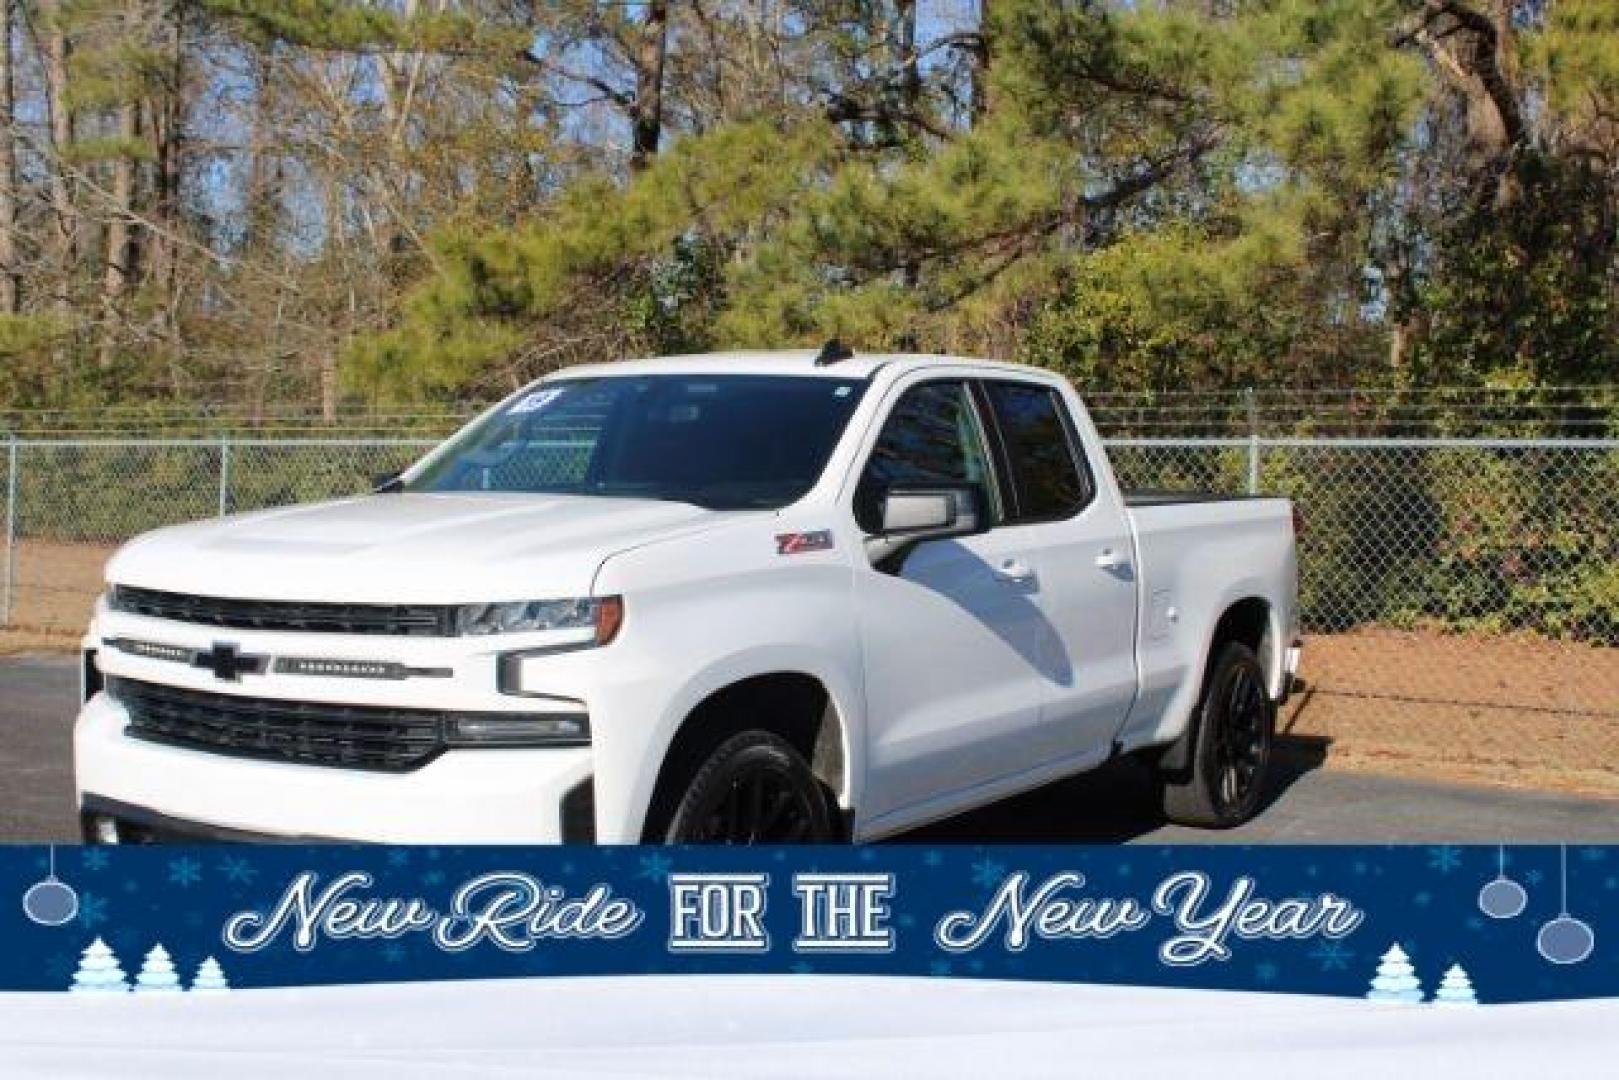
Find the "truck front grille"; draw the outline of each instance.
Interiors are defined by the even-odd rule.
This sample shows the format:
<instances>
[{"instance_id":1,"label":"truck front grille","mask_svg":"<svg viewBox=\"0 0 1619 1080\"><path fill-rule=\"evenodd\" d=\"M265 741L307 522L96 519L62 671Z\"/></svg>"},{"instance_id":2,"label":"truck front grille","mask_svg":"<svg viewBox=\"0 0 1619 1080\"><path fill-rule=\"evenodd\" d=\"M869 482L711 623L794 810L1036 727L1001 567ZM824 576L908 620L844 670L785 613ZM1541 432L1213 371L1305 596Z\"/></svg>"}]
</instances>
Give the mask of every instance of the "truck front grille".
<instances>
[{"instance_id":1,"label":"truck front grille","mask_svg":"<svg viewBox=\"0 0 1619 1080\"><path fill-rule=\"evenodd\" d=\"M122 678L108 678L107 690L129 713L128 734L155 742L252 758L392 772L408 771L426 764L445 749L442 712L388 707L323 704L270 700L181 689Z\"/></svg>"},{"instance_id":2,"label":"truck front grille","mask_svg":"<svg viewBox=\"0 0 1619 1080\"><path fill-rule=\"evenodd\" d=\"M455 635L454 607L450 605L397 605L248 600L183 594L119 585L112 588L109 603L112 610L187 623L237 629L375 635L445 637Z\"/></svg>"}]
</instances>

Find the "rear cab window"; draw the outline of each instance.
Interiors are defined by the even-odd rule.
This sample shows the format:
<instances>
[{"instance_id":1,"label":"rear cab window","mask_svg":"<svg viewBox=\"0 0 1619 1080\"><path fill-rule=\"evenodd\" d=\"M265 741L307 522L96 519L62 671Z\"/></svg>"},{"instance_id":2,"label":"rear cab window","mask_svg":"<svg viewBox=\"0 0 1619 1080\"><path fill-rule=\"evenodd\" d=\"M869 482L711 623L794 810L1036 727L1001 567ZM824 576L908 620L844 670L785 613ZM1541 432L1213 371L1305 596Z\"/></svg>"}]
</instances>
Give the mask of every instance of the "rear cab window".
<instances>
[{"instance_id":1,"label":"rear cab window","mask_svg":"<svg viewBox=\"0 0 1619 1080\"><path fill-rule=\"evenodd\" d=\"M1062 520L1073 516L1090 503L1095 493L1095 482L1078 446L1065 404L1056 388L1039 384L987 379L979 384L999 444L1008 490L1003 520L1007 524Z\"/></svg>"}]
</instances>

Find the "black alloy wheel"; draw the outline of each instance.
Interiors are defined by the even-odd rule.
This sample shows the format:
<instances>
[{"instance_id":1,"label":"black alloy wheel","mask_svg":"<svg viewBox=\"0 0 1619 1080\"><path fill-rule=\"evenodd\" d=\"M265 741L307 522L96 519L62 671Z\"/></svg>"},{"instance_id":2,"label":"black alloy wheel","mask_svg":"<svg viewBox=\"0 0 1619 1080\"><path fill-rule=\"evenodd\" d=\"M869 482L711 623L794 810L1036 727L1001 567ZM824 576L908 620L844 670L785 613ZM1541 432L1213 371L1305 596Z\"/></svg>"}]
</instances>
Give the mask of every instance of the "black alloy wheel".
<instances>
[{"instance_id":1,"label":"black alloy wheel","mask_svg":"<svg viewBox=\"0 0 1619 1080\"><path fill-rule=\"evenodd\" d=\"M668 843L736 845L830 843L836 840L828 794L796 750L783 738L765 731L746 731L723 742L697 770L672 816L665 838Z\"/></svg>"},{"instance_id":2,"label":"black alloy wheel","mask_svg":"<svg viewBox=\"0 0 1619 1080\"><path fill-rule=\"evenodd\" d=\"M1208 828L1230 828L1249 820L1263 805L1274 739L1275 706L1266 689L1264 670L1250 647L1232 641L1221 646L1209 670L1196 714L1190 763L1184 774L1163 780L1162 799L1165 816L1175 823Z\"/></svg>"}]
</instances>

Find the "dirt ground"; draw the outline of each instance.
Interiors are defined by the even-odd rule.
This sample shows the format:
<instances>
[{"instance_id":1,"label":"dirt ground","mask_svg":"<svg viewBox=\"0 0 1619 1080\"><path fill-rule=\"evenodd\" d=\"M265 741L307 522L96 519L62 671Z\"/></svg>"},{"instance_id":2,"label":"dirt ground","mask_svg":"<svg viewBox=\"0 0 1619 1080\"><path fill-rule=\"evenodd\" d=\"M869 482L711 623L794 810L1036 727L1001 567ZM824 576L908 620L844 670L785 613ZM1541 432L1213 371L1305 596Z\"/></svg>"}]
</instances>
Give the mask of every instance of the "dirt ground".
<instances>
[{"instance_id":1,"label":"dirt ground","mask_svg":"<svg viewBox=\"0 0 1619 1080\"><path fill-rule=\"evenodd\" d=\"M1328 762L1337 767L1488 783L1518 788L1619 796L1619 650L1524 638L1461 635L1379 629L1307 638L1301 672L1306 689L1285 708L1279 722L1283 732L1326 739Z\"/></svg>"},{"instance_id":2,"label":"dirt ground","mask_svg":"<svg viewBox=\"0 0 1619 1080\"><path fill-rule=\"evenodd\" d=\"M12 629L0 631L0 654L35 648L74 648L89 618L94 601L102 588L104 564L117 545L20 541L13 557Z\"/></svg>"},{"instance_id":3,"label":"dirt ground","mask_svg":"<svg viewBox=\"0 0 1619 1080\"><path fill-rule=\"evenodd\" d=\"M1319 740L1331 767L1485 783L1523 789L1619 796L1619 649L1575 645L1541 639L1373 629L1307 638L1301 674L1306 688L1285 707L1278 723L1285 733ZM102 568L112 546L31 542L18 545L12 630L0 630L0 654L75 648L101 584Z\"/></svg>"}]
</instances>

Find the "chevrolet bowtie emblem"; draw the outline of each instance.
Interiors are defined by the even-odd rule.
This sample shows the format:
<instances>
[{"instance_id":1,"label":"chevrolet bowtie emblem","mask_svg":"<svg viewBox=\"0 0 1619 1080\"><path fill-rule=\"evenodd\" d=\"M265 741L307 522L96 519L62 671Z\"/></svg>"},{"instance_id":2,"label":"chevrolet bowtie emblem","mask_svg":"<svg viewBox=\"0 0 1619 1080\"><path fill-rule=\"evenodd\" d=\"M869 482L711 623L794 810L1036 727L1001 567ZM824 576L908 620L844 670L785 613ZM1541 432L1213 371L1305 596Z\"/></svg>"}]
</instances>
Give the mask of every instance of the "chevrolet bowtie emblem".
<instances>
[{"instance_id":1,"label":"chevrolet bowtie emblem","mask_svg":"<svg viewBox=\"0 0 1619 1080\"><path fill-rule=\"evenodd\" d=\"M242 674L247 673L257 674L265 671L269 657L239 653L236 645L216 642L210 650L196 652L191 659L192 666L210 670L217 679L228 681L239 681Z\"/></svg>"}]
</instances>

